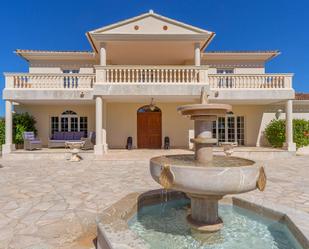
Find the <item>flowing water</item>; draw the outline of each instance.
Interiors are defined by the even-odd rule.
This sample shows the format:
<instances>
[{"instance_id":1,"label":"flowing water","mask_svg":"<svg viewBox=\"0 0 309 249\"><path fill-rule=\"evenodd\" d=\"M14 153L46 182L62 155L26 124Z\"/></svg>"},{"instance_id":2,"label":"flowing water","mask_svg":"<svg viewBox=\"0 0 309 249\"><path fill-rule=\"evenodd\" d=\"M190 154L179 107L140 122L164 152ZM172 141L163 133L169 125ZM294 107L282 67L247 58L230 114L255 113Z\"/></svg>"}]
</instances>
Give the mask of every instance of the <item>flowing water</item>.
<instances>
[{"instance_id":1,"label":"flowing water","mask_svg":"<svg viewBox=\"0 0 309 249\"><path fill-rule=\"evenodd\" d=\"M129 222L129 227L143 239L148 244L151 249L303 249L299 244L285 225L273 220L267 219L252 212L241 208L228 205L220 205L219 209L219 213L224 222L224 228L219 232L207 234L202 234L192 231L186 220L189 203L187 199L178 200L164 202L164 208L162 211L162 204L143 207Z\"/></svg>"}]
</instances>

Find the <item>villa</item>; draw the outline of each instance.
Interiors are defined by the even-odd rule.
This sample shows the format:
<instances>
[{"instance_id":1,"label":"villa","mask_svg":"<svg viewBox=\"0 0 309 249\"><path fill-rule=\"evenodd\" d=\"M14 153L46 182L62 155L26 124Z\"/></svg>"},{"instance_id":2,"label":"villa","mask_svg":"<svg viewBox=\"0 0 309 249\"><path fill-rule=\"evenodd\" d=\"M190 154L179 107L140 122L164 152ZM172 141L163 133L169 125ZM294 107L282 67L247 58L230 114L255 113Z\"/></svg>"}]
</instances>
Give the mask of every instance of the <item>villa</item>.
<instances>
[{"instance_id":1,"label":"villa","mask_svg":"<svg viewBox=\"0 0 309 249\"><path fill-rule=\"evenodd\" d=\"M281 112L285 113L287 141L284 147L289 151L295 151L296 147L292 136L293 101L295 94L292 84L293 73L265 73L265 64L281 53L277 51L208 51L207 47L214 39L215 33L150 12L117 23L87 32L86 36L93 50L89 51L49 51L17 49L15 53L29 63L29 73L5 73L5 88L2 93L6 103L6 139L3 149L3 154L9 154L15 147L12 141L12 112L27 112L34 116L37 122L38 135L42 141L43 146L47 146L50 138L55 132L82 132L87 133L94 131L96 135L95 154L102 155L110 148L125 148L128 137L132 137L133 148L163 148L164 138L168 136L171 148L188 148L193 128L193 121L184 118L176 112L176 107L183 104L196 102L199 98L202 86L206 89L211 103L224 103L232 105L232 111L213 122L213 136L218 138L218 142L236 142L241 146L263 146L267 144L263 135L263 131L268 122ZM298 112L302 115L301 105Z\"/></svg>"}]
</instances>

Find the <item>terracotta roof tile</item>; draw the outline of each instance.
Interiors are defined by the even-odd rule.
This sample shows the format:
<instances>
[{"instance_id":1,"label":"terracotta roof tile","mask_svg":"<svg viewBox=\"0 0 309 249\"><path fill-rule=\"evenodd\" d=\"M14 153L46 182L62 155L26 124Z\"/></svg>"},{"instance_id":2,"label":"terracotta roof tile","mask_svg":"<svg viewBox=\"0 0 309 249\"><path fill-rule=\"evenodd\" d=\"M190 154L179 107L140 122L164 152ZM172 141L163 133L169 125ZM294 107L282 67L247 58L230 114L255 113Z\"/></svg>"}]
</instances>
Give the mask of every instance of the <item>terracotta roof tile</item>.
<instances>
[{"instance_id":1,"label":"terracotta roof tile","mask_svg":"<svg viewBox=\"0 0 309 249\"><path fill-rule=\"evenodd\" d=\"M309 100L309 93L296 93L295 96L295 100Z\"/></svg>"}]
</instances>

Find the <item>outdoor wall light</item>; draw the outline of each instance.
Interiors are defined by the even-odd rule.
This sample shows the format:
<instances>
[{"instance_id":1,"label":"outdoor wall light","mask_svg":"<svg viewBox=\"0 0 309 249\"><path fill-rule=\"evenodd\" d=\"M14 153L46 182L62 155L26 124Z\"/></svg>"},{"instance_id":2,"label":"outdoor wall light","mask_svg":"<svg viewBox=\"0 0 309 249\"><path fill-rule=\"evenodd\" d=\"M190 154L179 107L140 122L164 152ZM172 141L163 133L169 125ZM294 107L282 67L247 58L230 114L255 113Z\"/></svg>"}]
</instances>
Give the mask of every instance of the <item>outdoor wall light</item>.
<instances>
[{"instance_id":1,"label":"outdoor wall light","mask_svg":"<svg viewBox=\"0 0 309 249\"><path fill-rule=\"evenodd\" d=\"M155 110L155 105L153 100L155 99L151 98L151 102L149 106L150 110L153 111Z\"/></svg>"},{"instance_id":2,"label":"outdoor wall light","mask_svg":"<svg viewBox=\"0 0 309 249\"><path fill-rule=\"evenodd\" d=\"M84 98L85 94L84 92L80 92L80 98Z\"/></svg>"},{"instance_id":3,"label":"outdoor wall light","mask_svg":"<svg viewBox=\"0 0 309 249\"><path fill-rule=\"evenodd\" d=\"M278 109L276 113L275 114L276 119L278 120L280 117L283 111L282 109Z\"/></svg>"}]
</instances>

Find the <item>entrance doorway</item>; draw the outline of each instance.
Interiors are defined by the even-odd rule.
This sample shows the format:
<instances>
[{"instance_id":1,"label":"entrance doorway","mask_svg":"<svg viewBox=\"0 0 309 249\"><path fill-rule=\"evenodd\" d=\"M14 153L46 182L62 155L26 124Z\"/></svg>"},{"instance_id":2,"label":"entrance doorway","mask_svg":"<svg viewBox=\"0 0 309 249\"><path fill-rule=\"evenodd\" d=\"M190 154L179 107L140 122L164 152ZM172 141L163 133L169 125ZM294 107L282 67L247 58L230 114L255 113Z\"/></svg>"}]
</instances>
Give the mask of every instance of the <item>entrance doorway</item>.
<instances>
[{"instance_id":1,"label":"entrance doorway","mask_svg":"<svg viewBox=\"0 0 309 249\"><path fill-rule=\"evenodd\" d=\"M138 148L160 149L162 145L162 115L161 110L157 107L153 105L147 105L142 107L137 110L137 144Z\"/></svg>"}]
</instances>

